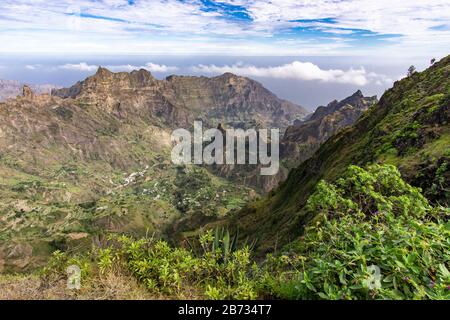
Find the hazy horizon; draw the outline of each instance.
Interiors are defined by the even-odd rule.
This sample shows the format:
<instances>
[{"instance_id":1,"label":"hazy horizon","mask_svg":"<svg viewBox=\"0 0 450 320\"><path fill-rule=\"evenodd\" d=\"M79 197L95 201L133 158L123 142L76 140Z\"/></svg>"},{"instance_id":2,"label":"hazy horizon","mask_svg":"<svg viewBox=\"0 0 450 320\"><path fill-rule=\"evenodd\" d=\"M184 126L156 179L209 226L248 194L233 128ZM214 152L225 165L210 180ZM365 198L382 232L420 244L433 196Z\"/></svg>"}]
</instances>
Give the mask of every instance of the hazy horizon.
<instances>
[{"instance_id":1,"label":"hazy horizon","mask_svg":"<svg viewBox=\"0 0 450 320\"><path fill-rule=\"evenodd\" d=\"M215 76L228 71L257 80L278 96L313 110L320 105L325 105L335 99L341 100L360 89L366 96L381 96L385 90L391 87L394 82L405 75L408 67L413 63L420 71L428 66L429 58L425 57L402 61L394 60L372 60L367 58L343 57L261 57L209 56L164 56L134 55L122 56L94 55L86 56L71 55L64 57L53 55L20 54L13 57L1 53L0 58L0 79L13 80L31 84L50 84L67 87L95 73L99 65L115 71L130 71L141 68L151 71L156 78L161 79L173 74L199 76ZM325 78L315 77L316 72L322 72ZM306 70L294 70L307 65Z\"/></svg>"}]
</instances>

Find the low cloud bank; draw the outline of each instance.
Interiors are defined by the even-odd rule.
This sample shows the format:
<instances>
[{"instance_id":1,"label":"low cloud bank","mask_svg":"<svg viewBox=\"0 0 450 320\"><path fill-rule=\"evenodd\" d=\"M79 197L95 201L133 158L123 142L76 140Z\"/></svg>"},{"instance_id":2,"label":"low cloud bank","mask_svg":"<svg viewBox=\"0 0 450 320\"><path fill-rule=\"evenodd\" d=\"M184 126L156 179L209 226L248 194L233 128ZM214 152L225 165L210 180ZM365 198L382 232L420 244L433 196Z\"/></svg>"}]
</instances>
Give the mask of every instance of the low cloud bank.
<instances>
[{"instance_id":1,"label":"low cloud bank","mask_svg":"<svg viewBox=\"0 0 450 320\"><path fill-rule=\"evenodd\" d=\"M124 65L109 65L103 66L112 71L130 71L142 69L145 69L151 72L172 72L178 70L178 67L174 66L170 66L157 64L153 63L148 63L143 66L137 66L128 64ZM72 70L73 71L92 72L98 69L99 65L90 65L84 62L76 64L65 64L57 67L60 69Z\"/></svg>"},{"instance_id":2,"label":"low cloud bank","mask_svg":"<svg viewBox=\"0 0 450 320\"><path fill-rule=\"evenodd\" d=\"M349 84L359 86L365 86L369 84L373 84L383 86L392 84L393 80L385 75L366 71L365 67L355 68L351 68L346 70L338 69L323 69L316 65L310 62L293 61L292 63L276 66L259 67L252 65L246 65L242 63L238 63L231 65L226 65L220 66L213 64L208 65L202 64L189 67L190 71L197 74L214 75L222 74L228 72L243 76L264 78L285 79L308 81L317 81L326 83ZM142 66L128 64L122 65L109 65L103 66L114 72L125 71L129 72L134 70L145 69L151 72L162 73L175 72L180 69L176 66L171 66L149 62ZM85 72L95 72L99 66L81 62L76 64L66 64L56 67L60 69ZM32 66L27 66L28 69L35 69L38 67Z\"/></svg>"},{"instance_id":3,"label":"low cloud bank","mask_svg":"<svg viewBox=\"0 0 450 320\"><path fill-rule=\"evenodd\" d=\"M193 72L204 74L219 74L229 72L244 76L255 77L261 77L283 79L290 79L308 81L319 81L333 83L351 84L361 86L363 86L373 82L380 85L388 83L392 83L392 79L380 74L372 72L368 72L362 67L357 69L351 68L347 70L333 69L325 70L314 64L309 62L294 61L294 62L280 66L258 67L251 65L238 64L221 66L213 65L199 65L191 68Z\"/></svg>"}]
</instances>

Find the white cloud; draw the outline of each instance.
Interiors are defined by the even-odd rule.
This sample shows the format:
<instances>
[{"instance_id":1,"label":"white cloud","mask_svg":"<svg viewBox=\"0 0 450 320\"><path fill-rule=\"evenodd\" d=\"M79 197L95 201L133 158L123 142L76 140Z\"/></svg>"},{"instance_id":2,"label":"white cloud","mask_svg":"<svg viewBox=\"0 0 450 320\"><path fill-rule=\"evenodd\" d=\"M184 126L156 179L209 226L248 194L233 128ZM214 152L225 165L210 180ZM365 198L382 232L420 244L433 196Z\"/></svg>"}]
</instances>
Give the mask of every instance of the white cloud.
<instances>
[{"instance_id":1,"label":"white cloud","mask_svg":"<svg viewBox=\"0 0 450 320\"><path fill-rule=\"evenodd\" d=\"M174 66L170 66L152 63L150 61L143 66L129 65L131 64L121 65L105 65L104 67L114 72L118 72L123 71L130 72L134 70L145 69L151 72L159 73L158 72L164 73L178 70L178 67ZM90 65L84 62L76 64L67 64L58 66L59 69L63 69L75 71L88 72L93 72L97 70L99 66L97 65Z\"/></svg>"},{"instance_id":2,"label":"white cloud","mask_svg":"<svg viewBox=\"0 0 450 320\"><path fill-rule=\"evenodd\" d=\"M244 76L255 77L262 77L284 79L291 79L309 81L317 81L334 83L351 84L360 86L364 86L371 82L381 85L387 83L392 83L392 80L383 75L377 74L373 72L368 73L363 67L357 69L351 68L347 70L333 69L325 70L314 64L309 62L294 61L294 62L280 66L264 67L258 67L251 65L236 64L229 66L203 65L199 65L191 68L193 72L204 74L219 74L229 72Z\"/></svg>"},{"instance_id":3,"label":"white cloud","mask_svg":"<svg viewBox=\"0 0 450 320\"><path fill-rule=\"evenodd\" d=\"M87 63L83 62L76 64L67 64L59 66L60 69L72 70L73 71L92 72L98 69L98 66L94 65L88 65Z\"/></svg>"},{"instance_id":4,"label":"white cloud","mask_svg":"<svg viewBox=\"0 0 450 320\"><path fill-rule=\"evenodd\" d=\"M178 69L178 67L174 66L170 66L157 64L151 63L147 63L144 68L152 72L161 72L165 73L166 72L170 72L177 71Z\"/></svg>"},{"instance_id":5,"label":"white cloud","mask_svg":"<svg viewBox=\"0 0 450 320\"><path fill-rule=\"evenodd\" d=\"M9 30L0 34L0 43L8 43L8 46L0 46L0 52L47 52L121 53L186 54L255 55L261 54L288 55L311 54L315 55L336 54L361 55L376 54L383 56L387 54L408 55L447 55L450 41L450 29L438 27L447 25L450 20L450 2L446 0L350 0L343 1L329 0L216 0L221 3L244 6L252 21L245 22L228 19L219 12L202 10L202 2L198 0L141 0L130 6L126 0L81 1L65 0L50 3L44 0L1 0L0 5L0 30ZM300 41L289 46L280 46L279 42L288 34L297 40L309 40L300 33L292 33L292 27L307 27L322 33L332 34L343 39L352 35L353 43L343 45L335 39L328 38L326 43L319 37L306 46ZM395 33L400 36L377 46L367 46L363 38L372 38L365 35L386 35ZM374 33L357 35L354 30L366 30ZM82 12L84 17L66 14Z\"/></svg>"},{"instance_id":6,"label":"white cloud","mask_svg":"<svg viewBox=\"0 0 450 320\"><path fill-rule=\"evenodd\" d=\"M450 18L450 3L446 0L395 0L348 0L344 1L326 0L285 0L267 1L245 0L241 2L249 9L256 23L273 29L282 28L293 24L332 28L362 29L385 34L396 33L407 35L415 35L419 33L432 33L429 29L434 26L448 22ZM326 19L333 18L334 24L318 19Z\"/></svg>"},{"instance_id":7,"label":"white cloud","mask_svg":"<svg viewBox=\"0 0 450 320\"><path fill-rule=\"evenodd\" d=\"M151 72L159 73L157 72L163 73L172 72L178 70L178 67L174 66L170 66L152 63L150 62L142 66L130 65L131 64L121 65L107 65L104 67L112 71L125 71L129 72L134 70L145 69Z\"/></svg>"},{"instance_id":8,"label":"white cloud","mask_svg":"<svg viewBox=\"0 0 450 320\"><path fill-rule=\"evenodd\" d=\"M38 64L34 64L30 65L26 65L25 68L29 70L36 70L42 67L42 65Z\"/></svg>"}]
</instances>

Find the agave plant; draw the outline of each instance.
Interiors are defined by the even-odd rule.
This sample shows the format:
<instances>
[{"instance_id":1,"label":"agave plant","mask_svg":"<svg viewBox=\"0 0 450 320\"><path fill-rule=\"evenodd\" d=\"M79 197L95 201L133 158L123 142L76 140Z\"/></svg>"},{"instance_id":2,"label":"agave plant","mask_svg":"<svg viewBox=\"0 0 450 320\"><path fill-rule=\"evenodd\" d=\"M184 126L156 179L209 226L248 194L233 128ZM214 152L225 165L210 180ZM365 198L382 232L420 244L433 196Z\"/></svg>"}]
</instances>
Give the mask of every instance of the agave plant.
<instances>
[{"instance_id":1,"label":"agave plant","mask_svg":"<svg viewBox=\"0 0 450 320\"><path fill-rule=\"evenodd\" d=\"M223 261L226 261L230 254L241 248L246 247L251 251L253 250L256 244L256 240L251 241L247 238L240 246L238 242L239 236L239 231L237 230L235 234L231 235L228 229L216 227L213 238L211 250L214 253L221 252Z\"/></svg>"}]
</instances>

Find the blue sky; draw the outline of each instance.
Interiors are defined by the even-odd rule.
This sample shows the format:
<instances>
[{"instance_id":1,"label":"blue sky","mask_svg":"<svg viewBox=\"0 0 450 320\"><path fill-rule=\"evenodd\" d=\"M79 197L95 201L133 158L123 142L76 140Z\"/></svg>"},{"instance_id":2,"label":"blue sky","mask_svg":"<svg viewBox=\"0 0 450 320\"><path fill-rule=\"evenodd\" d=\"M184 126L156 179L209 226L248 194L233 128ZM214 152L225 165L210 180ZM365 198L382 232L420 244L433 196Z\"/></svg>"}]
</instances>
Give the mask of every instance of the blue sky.
<instances>
[{"instance_id":1,"label":"blue sky","mask_svg":"<svg viewBox=\"0 0 450 320\"><path fill-rule=\"evenodd\" d=\"M0 42L9 44L0 46L0 52L65 52L138 54L225 55L276 55L280 56L295 55L445 55L450 43L450 2L446 0L276 0L268 1L252 0L80 0L45 1L41 0L1 0L0 5Z\"/></svg>"},{"instance_id":2,"label":"blue sky","mask_svg":"<svg viewBox=\"0 0 450 320\"><path fill-rule=\"evenodd\" d=\"M450 0L442 0L186 0L1 0L0 8L0 78L39 83L66 85L90 75L101 65L116 71L130 71L137 68L145 68L160 78L173 73L213 76L227 71L257 79L281 96L313 108L334 98L342 98L360 88L368 94L380 94L396 80L402 77L409 65L414 64L420 69L426 67L431 58L440 58L450 53Z\"/></svg>"}]
</instances>

